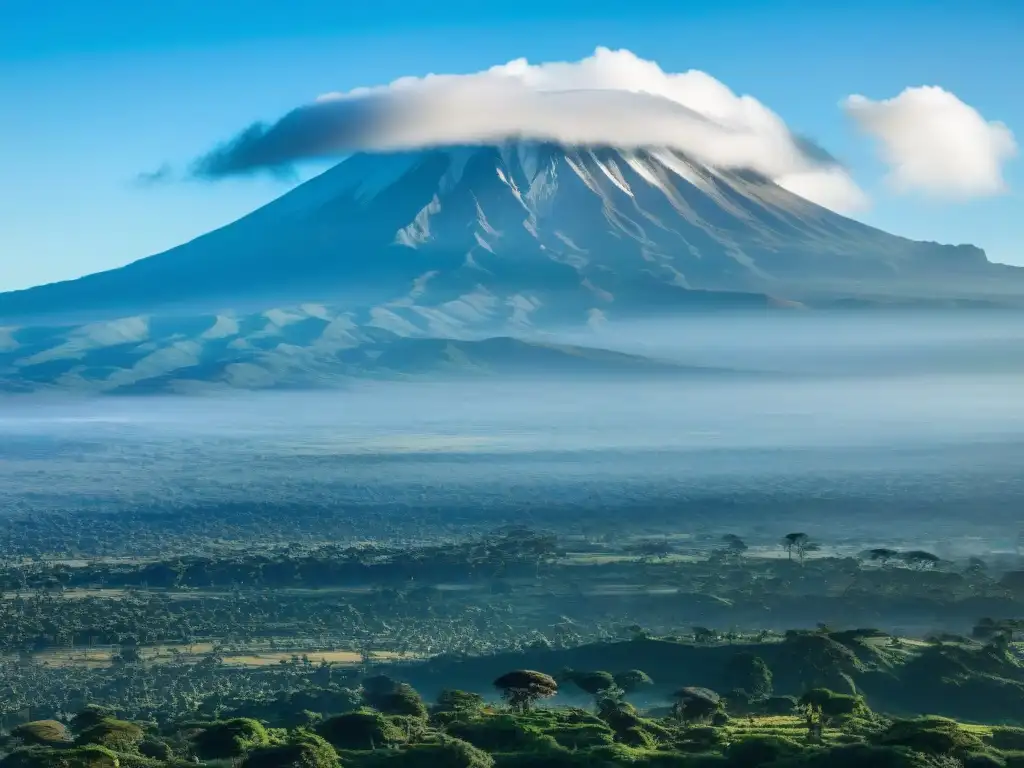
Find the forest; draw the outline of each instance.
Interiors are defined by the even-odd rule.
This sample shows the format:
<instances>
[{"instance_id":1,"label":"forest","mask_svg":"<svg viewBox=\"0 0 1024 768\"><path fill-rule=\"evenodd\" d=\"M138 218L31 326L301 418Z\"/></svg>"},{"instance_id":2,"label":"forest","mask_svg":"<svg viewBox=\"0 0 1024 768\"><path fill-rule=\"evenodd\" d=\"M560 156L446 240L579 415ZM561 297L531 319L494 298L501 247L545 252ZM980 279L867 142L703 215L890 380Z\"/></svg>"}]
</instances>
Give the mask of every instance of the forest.
<instances>
[{"instance_id":1,"label":"forest","mask_svg":"<svg viewBox=\"0 0 1024 768\"><path fill-rule=\"evenodd\" d=\"M524 765L797 766L1024 766L1024 621L1024 559L1016 545L944 551L932 539L828 537L762 525L741 532L690 519L689 525L646 526L642 517L617 537L601 526L451 525L424 537L422 516L407 526L386 514L366 521L364 538L338 533L356 520L309 513L297 516L291 536L259 536L264 520L259 510L207 519L218 535L189 533L189 515L117 515L79 510L76 514L9 515L0 570L0 705L3 768L157 768L184 764L257 768L441 764L477 768Z\"/></svg>"}]
</instances>

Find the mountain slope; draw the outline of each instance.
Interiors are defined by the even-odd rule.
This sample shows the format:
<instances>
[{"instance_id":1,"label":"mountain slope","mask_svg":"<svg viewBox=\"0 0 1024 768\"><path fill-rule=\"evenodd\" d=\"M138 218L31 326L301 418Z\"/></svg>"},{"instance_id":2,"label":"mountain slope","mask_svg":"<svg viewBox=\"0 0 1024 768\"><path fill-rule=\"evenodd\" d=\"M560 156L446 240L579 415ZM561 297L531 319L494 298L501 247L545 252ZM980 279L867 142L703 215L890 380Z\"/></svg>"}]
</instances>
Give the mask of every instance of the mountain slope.
<instances>
[{"instance_id":1,"label":"mountain slope","mask_svg":"<svg viewBox=\"0 0 1024 768\"><path fill-rule=\"evenodd\" d=\"M334 315L322 307L307 307L244 315L192 316L186 318L139 316L81 326L34 326L0 329L0 393L58 390L100 394L126 394L191 392L211 388L259 389L332 387L355 378L400 378L430 376L531 376L728 375L732 372L684 366L606 350L504 337L461 339L403 336L378 326L356 324L350 315Z\"/></svg>"},{"instance_id":2,"label":"mountain slope","mask_svg":"<svg viewBox=\"0 0 1024 768\"><path fill-rule=\"evenodd\" d=\"M158 307L261 307L308 301L364 306L402 302L427 312L468 293L485 292L496 305L489 313L498 325L526 311L582 321L595 312L626 313L701 303L764 307L767 294L783 298L799 294L802 286L834 285L852 281L880 286L908 281L958 283L987 276L991 266L978 248L920 243L886 234L816 206L751 173L715 171L672 151L569 148L520 142L498 147L461 147L353 157L239 221L169 251L105 273L0 296L0 320L59 313L151 312Z\"/></svg>"},{"instance_id":3,"label":"mountain slope","mask_svg":"<svg viewBox=\"0 0 1024 768\"><path fill-rule=\"evenodd\" d=\"M989 263L979 248L920 243L893 236L825 210L752 173L722 171L702 166L673 151L570 148L532 142L492 147L454 147L402 153L357 155L242 219L172 250L105 273L0 296L0 392L58 388L96 392L174 392L213 385L246 388L327 386L358 376L524 374L699 373L627 355L527 341L563 327L592 325L648 313L801 306L801 301L833 306L898 305L909 288L917 297L973 297L999 291L1021 294L1021 270Z\"/></svg>"}]
</instances>

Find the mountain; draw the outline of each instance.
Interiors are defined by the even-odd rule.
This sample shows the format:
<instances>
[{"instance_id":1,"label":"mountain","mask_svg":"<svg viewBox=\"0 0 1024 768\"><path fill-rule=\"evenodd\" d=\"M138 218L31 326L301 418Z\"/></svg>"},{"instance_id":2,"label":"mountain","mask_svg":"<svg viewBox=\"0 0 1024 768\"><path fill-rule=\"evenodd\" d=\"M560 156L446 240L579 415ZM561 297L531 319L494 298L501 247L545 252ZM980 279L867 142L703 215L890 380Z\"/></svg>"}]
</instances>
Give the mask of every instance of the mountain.
<instances>
[{"instance_id":1,"label":"mountain","mask_svg":"<svg viewBox=\"0 0 1024 768\"><path fill-rule=\"evenodd\" d=\"M709 169L672 150L587 148L521 142L502 145L356 155L244 218L165 253L79 279L0 295L0 390L22 391L57 387L107 392L176 390L204 383L244 387L317 386L355 376L428 375L441 372L650 371L666 367L641 358L530 341L555 328L604 322L649 313L835 305L849 307L940 299L983 304L996 294L1022 294L1021 270L989 263L980 248L916 242L885 233L816 206L752 172Z\"/></svg>"},{"instance_id":2,"label":"mountain","mask_svg":"<svg viewBox=\"0 0 1024 768\"><path fill-rule=\"evenodd\" d=\"M381 154L358 154L242 219L181 246L120 268L76 280L0 295L0 320L49 314L153 312L157 308L260 308L308 301L366 306L405 302L423 317L464 295L479 296L494 305L487 313L499 323L536 314L584 320L595 312L618 314L701 305L763 306L774 299L800 299L812 289L885 290L895 286L945 284L948 288L1000 277L979 248L915 242L887 234L821 208L752 173L714 170L673 151L566 148L547 144L515 143L497 147L461 147Z\"/></svg>"}]
</instances>

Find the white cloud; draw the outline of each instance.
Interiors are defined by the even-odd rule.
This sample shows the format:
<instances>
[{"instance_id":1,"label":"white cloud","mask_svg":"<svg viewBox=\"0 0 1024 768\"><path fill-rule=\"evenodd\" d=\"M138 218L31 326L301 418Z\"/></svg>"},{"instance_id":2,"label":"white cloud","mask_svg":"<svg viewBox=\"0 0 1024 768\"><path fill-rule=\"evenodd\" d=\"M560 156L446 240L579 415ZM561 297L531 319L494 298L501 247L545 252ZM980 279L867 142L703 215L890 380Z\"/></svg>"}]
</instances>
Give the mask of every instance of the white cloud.
<instances>
[{"instance_id":1,"label":"white cloud","mask_svg":"<svg viewBox=\"0 0 1024 768\"><path fill-rule=\"evenodd\" d=\"M900 192L919 191L939 196L965 198L995 195L1007 190L1002 172L1004 164L1017 154L1017 146L1011 131L1001 122L989 122L975 109L940 87L927 86L906 89L894 98L875 102L860 95L849 96L843 103L844 109L863 131L878 140L882 157L890 167L890 181Z\"/></svg>"},{"instance_id":2,"label":"white cloud","mask_svg":"<svg viewBox=\"0 0 1024 768\"><path fill-rule=\"evenodd\" d=\"M254 125L196 162L195 174L208 178L283 166L298 160L361 150L385 150L437 145L491 143L517 138L621 146L665 146L681 150L708 164L728 168L744 167L760 172L802 196L845 213L863 207L867 199L840 164L823 151L794 136L780 117L751 96L736 95L727 86L702 71L670 73L628 51L600 48L582 61L531 64L523 58L473 74L403 78L385 86L328 94L289 113L275 123Z\"/></svg>"}]
</instances>

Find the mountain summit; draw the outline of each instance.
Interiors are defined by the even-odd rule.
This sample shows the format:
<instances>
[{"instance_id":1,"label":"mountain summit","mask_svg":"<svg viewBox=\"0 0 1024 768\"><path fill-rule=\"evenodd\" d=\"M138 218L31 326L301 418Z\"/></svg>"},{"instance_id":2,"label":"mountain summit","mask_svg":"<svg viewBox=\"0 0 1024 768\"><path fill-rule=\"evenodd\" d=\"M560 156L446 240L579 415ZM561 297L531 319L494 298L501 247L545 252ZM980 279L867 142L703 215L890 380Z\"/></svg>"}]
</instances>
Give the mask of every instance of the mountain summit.
<instances>
[{"instance_id":1,"label":"mountain summit","mask_svg":"<svg viewBox=\"0 0 1024 768\"><path fill-rule=\"evenodd\" d=\"M813 290L885 289L901 285L941 285L988 278L993 267L979 248L915 242L879 231L810 203L755 173L708 168L673 150L563 147L522 141L498 146L455 147L383 154L357 154L242 219L181 246L120 268L76 280L0 295L0 320L40 315L145 312L172 307L265 307L300 302L369 306L399 302L426 313L469 293L491 304L496 322L535 313L569 319L717 303L763 306L770 298L799 300Z\"/></svg>"}]
</instances>

